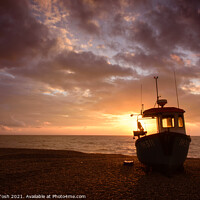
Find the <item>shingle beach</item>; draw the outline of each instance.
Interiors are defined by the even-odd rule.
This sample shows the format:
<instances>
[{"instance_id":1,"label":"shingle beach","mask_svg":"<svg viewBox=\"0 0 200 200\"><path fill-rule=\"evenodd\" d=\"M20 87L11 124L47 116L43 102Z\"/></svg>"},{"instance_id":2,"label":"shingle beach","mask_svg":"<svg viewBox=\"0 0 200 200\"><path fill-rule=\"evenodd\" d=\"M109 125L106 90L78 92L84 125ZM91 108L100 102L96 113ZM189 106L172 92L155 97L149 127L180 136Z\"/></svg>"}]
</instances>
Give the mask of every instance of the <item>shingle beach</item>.
<instances>
[{"instance_id":1,"label":"shingle beach","mask_svg":"<svg viewBox=\"0 0 200 200\"><path fill-rule=\"evenodd\" d=\"M158 172L152 171L147 174L144 167L135 156L130 156L110 154L88 154L74 151L52 150L15 149L0 149L0 199L8 199L15 198L22 199L66 199L75 198L98 199L166 199L170 200L181 199L200 200L200 159L189 158L184 162L185 171L181 173L177 173L170 177L165 176ZM123 165L125 160L134 160L134 165Z\"/></svg>"}]
</instances>

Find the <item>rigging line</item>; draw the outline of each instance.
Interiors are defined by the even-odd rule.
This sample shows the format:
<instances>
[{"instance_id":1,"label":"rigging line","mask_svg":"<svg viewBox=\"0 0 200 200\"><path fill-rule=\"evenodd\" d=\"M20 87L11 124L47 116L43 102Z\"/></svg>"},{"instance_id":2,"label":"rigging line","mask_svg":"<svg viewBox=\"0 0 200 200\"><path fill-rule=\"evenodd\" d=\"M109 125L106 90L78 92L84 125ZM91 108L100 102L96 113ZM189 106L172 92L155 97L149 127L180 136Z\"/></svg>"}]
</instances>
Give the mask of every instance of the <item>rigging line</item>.
<instances>
[{"instance_id":1,"label":"rigging line","mask_svg":"<svg viewBox=\"0 0 200 200\"><path fill-rule=\"evenodd\" d=\"M142 83L141 85L141 106L142 104Z\"/></svg>"},{"instance_id":2,"label":"rigging line","mask_svg":"<svg viewBox=\"0 0 200 200\"><path fill-rule=\"evenodd\" d=\"M143 102L142 89L142 83L141 86L141 116L143 112Z\"/></svg>"}]
</instances>

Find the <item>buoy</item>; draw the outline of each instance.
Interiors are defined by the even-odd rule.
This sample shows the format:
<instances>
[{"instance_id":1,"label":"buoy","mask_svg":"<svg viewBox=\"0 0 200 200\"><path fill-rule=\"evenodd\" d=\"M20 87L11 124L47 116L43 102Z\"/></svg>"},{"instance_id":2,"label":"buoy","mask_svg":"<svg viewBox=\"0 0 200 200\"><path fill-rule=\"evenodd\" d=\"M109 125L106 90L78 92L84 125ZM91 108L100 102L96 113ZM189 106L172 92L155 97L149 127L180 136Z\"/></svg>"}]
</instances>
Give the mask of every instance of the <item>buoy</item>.
<instances>
[{"instance_id":1,"label":"buoy","mask_svg":"<svg viewBox=\"0 0 200 200\"><path fill-rule=\"evenodd\" d=\"M124 165L133 166L134 162L132 161L124 161Z\"/></svg>"}]
</instances>

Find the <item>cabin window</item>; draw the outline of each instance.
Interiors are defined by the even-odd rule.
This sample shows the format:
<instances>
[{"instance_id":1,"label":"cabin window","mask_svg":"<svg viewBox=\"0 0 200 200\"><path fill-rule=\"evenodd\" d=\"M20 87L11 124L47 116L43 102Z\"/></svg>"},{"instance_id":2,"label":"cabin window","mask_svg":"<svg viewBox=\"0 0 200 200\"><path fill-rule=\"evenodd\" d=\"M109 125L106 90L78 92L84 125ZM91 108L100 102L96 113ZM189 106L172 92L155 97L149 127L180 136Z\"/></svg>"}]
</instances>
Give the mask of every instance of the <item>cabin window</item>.
<instances>
[{"instance_id":1,"label":"cabin window","mask_svg":"<svg viewBox=\"0 0 200 200\"><path fill-rule=\"evenodd\" d=\"M179 127L183 127L183 118L184 117L180 116L178 118L178 125Z\"/></svg>"},{"instance_id":2,"label":"cabin window","mask_svg":"<svg viewBox=\"0 0 200 200\"><path fill-rule=\"evenodd\" d=\"M174 117L163 117L162 120L162 124L163 128L167 128L174 127Z\"/></svg>"}]
</instances>

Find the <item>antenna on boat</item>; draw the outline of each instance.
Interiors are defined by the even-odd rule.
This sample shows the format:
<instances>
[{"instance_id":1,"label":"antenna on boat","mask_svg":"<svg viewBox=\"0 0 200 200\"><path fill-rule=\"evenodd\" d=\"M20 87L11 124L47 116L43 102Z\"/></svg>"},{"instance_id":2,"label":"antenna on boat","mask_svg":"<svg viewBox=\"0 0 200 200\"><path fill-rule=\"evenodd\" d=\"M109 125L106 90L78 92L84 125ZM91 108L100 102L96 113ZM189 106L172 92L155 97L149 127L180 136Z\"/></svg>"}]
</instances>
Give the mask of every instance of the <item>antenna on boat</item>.
<instances>
[{"instance_id":1,"label":"antenna on boat","mask_svg":"<svg viewBox=\"0 0 200 200\"><path fill-rule=\"evenodd\" d=\"M158 76L154 76L154 78L156 82L156 86L157 98L157 102L156 100L157 104L159 99L158 92L158 87L157 82ZM159 108L159 103L158 106Z\"/></svg>"},{"instance_id":2,"label":"antenna on boat","mask_svg":"<svg viewBox=\"0 0 200 200\"><path fill-rule=\"evenodd\" d=\"M178 92L177 87L176 76L175 71L174 69L174 73L175 87L176 91L177 103L178 109L179 107L179 103Z\"/></svg>"},{"instance_id":3,"label":"antenna on boat","mask_svg":"<svg viewBox=\"0 0 200 200\"><path fill-rule=\"evenodd\" d=\"M162 97L158 95L158 86L157 82L158 76L154 77L154 78L156 82L156 89L157 95L157 99L156 103L158 104L158 109L160 105L162 109L164 106L167 102L167 100L165 99L159 99L159 97ZM155 105L156 105L156 104L155 103ZM154 105L154 107L155 107L155 106Z\"/></svg>"},{"instance_id":4,"label":"antenna on boat","mask_svg":"<svg viewBox=\"0 0 200 200\"><path fill-rule=\"evenodd\" d=\"M140 113L142 116L143 112L144 104L142 102L143 102L142 93L142 85L141 83L141 113Z\"/></svg>"}]
</instances>

